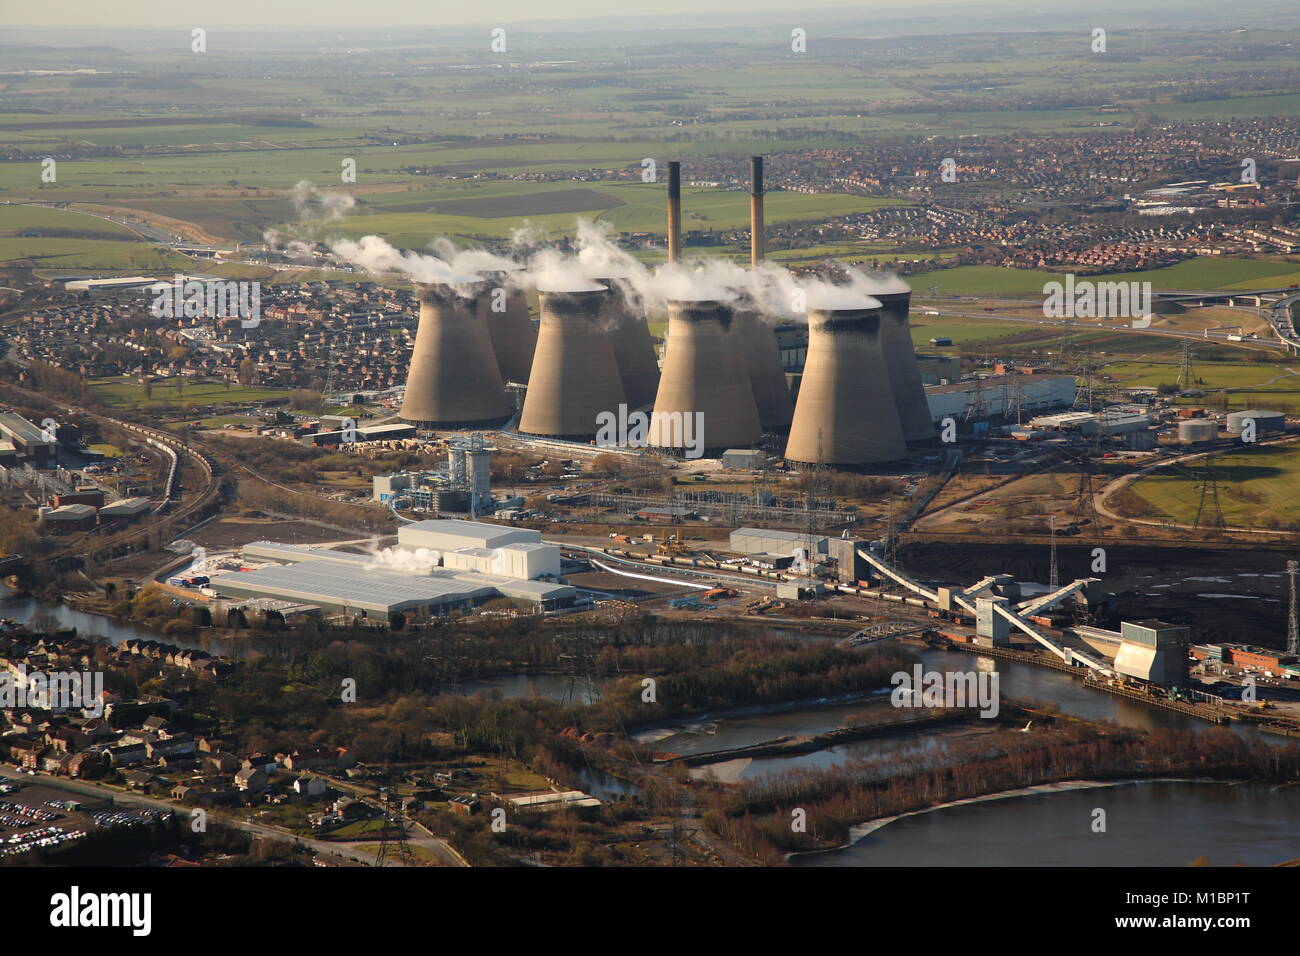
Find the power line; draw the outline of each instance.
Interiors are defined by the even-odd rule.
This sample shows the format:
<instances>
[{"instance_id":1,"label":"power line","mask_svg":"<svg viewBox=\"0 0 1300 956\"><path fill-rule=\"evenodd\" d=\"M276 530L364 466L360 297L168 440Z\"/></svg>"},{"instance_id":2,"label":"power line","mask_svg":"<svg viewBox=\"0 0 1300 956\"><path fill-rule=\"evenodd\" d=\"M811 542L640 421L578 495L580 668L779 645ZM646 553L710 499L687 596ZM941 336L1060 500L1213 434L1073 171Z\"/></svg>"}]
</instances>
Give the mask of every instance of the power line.
<instances>
[{"instance_id":1,"label":"power line","mask_svg":"<svg viewBox=\"0 0 1300 956\"><path fill-rule=\"evenodd\" d=\"M1220 502L1216 471L1213 464L1215 456L1210 455L1205 458L1200 481L1200 497L1193 528L1201 528L1203 515L1208 519L1212 527L1221 530L1225 528L1225 523Z\"/></svg>"}]
</instances>

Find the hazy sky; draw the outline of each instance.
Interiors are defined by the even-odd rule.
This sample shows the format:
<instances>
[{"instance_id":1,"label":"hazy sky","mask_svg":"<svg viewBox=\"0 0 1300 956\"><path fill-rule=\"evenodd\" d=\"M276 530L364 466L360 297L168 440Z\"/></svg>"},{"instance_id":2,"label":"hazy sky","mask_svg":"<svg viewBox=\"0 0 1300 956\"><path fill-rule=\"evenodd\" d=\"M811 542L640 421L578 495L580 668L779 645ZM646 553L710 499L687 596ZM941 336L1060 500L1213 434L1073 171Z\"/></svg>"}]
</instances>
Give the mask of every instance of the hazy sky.
<instances>
[{"instance_id":1,"label":"hazy sky","mask_svg":"<svg viewBox=\"0 0 1300 956\"><path fill-rule=\"evenodd\" d=\"M646 0L630 3L612 3L608 0L483 0L477 3L447 0L204 0L52 0L37 3L29 0L0 0L0 24L54 28L112 25L137 27L182 26L350 26L364 28L401 24L424 26L493 24L551 19L682 16L677 26L689 26L689 15L790 12L793 17L810 9L839 8L866 15L873 9L897 10L920 6L935 7L941 4L902 0L824 0L808 3L801 0ZM1031 4L1041 9L1043 0Z\"/></svg>"}]
</instances>

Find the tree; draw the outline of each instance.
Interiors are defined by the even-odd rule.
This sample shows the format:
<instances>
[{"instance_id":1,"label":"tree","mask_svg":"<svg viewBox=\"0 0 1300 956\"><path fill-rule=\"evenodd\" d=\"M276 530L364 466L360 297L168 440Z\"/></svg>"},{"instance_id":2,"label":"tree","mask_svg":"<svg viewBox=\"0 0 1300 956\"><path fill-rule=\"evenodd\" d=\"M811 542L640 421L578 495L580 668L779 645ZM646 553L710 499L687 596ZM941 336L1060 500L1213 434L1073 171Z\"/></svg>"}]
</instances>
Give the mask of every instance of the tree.
<instances>
[{"instance_id":1,"label":"tree","mask_svg":"<svg viewBox=\"0 0 1300 956\"><path fill-rule=\"evenodd\" d=\"M237 376L240 383L245 386L250 386L256 381L257 373L257 368L251 357L246 357L240 363Z\"/></svg>"}]
</instances>

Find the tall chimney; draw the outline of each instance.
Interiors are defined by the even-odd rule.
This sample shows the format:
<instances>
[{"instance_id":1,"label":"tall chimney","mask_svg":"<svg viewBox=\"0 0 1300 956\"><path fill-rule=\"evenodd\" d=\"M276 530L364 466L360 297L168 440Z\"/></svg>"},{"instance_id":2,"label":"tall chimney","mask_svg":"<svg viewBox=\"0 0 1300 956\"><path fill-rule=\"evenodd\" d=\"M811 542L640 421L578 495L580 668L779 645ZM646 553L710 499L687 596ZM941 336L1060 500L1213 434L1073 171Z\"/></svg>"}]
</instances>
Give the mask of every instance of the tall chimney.
<instances>
[{"instance_id":1,"label":"tall chimney","mask_svg":"<svg viewBox=\"0 0 1300 956\"><path fill-rule=\"evenodd\" d=\"M540 332L519 425L520 433L586 441L598 432L597 416L602 412L616 414L626 400L613 349L604 325L609 290L596 286L585 290L539 291L541 318Z\"/></svg>"},{"instance_id":2,"label":"tall chimney","mask_svg":"<svg viewBox=\"0 0 1300 956\"><path fill-rule=\"evenodd\" d=\"M403 421L425 428L453 428L500 425L511 416L491 340L476 295L472 298L461 297L449 285L420 286L420 318L400 416ZM482 283L477 283L475 292L483 294Z\"/></svg>"},{"instance_id":3,"label":"tall chimney","mask_svg":"<svg viewBox=\"0 0 1300 956\"><path fill-rule=\"evenodd\" d=\"M668 164L669 175L668 186L668 257L670 264L679 261L681 242L681 201L680 162L671 160Z\"/></svg>"},{"instance_id":4,"label":"tall chimney","mask_svg":"<svg viewBox=\"0 0 1300 956\"><path fill-rule=\"evenodd\" d=\"M906 442L923 441L934 437L934 428L912 340L908 318L911 291L892 292L874 295L883 305L881 325L882 345L889 383Z\"/></svg>"},{"instance_id":5,"label":"tall chimney","mask_svg":"<svg viewBox=\"0 0 1300 956\"><path fill-rule=\"evenodd\" d=\"M736 320L732 308L716 301L668 301L669 324L663 368L648 435L648 444L668 448L684 448L687 421L700 424L704 449L751 446L761 438L762 430L742 349L735 346L731 328Z\"/></svg>"},{"instance_id":6,"label":"tall chimney","mask_svg":"<svg viewBox=\"0 0 1300 956\"><path fill-rule=\"evenodd\" d=\"M809 310L809 336L808 353L786 451L787 460L798 463L849 466L891 461L906 457L907 450L887 378L881 342L881 306L870 299L866 305L857 309Z\"/></svg>"},{"instance_id":7,"label":"tall chimney","mask_svg":"<svg viewBox=\"0 0 1300 956\"><path fill-rule=\"evenodd\" d=\"M508 287L506 271L480 273L487 285L479 301L479 306L489 334L503 381L523 384L527 383L537 339L537 332L531 320L525 290Z\"/></svg>"},{"instance_id":8,"label":"tall chimney","mask_svg":"<svg viewBox=\"0 0 1300 956\"><path fill-rule=\"evenodd\" d=\"M750 197L751 231L751 266L756 267L765 259L765 232L764 217L763 156L753 156L751 160L751 173L752 183Z\"/></svg>"}]
</instances>

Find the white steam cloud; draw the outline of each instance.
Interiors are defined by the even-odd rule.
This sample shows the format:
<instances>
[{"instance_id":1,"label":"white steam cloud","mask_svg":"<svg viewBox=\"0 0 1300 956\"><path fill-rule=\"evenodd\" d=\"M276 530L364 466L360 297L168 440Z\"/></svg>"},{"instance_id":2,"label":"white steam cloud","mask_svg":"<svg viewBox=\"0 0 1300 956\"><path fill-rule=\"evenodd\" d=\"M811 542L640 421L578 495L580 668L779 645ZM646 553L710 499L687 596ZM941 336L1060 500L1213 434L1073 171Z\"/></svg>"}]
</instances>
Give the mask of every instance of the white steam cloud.
<instances>
[{"instance_id":1,"label":"white steam cloud","mask_svg":"<svg viewBox=\"0 0 1300 956\"><path fill-rule=\"evenodd\" d=\"M649 268L617 244L610 224L578 219L573 253L542 244L541 235L526 224L512 233L508 254L476 248L460 248L445 236L432 240L428 246L435 254L399 250L379 236L334 240L328 245L336 256L373 274L396 273L420 283L450 284L463 295L471 294L467 286L484 273L505 273L508 288L550 291L594 290L603 282L615 283L634 308L662 312L670 301L718 301L785 319L800 319L807 309L857 309L878 307L875 295L909 291L908 285L898 276L840 266L840 275L834 279L795 274L775 263L765 262L753 270L727 259L704 257Z\"/></svg>"},{"instance_id":2,"label":"white steam cloud","mask_svg":"<svg viewBox=\"0 0 1300 956\"><path fill-rule=\"evenodd\" d=\"M343 218L351 212L356 202L354 197L345 191L327 191L319 189L311 181L303 180L295 185L290 194L291 201L300 220L334 220Z\"/></svg>"},{"instance_id":3,"label":"white steam cloud","mask_svg":"<svg viewBox=\"0 0 1300 956\"><path fill-rule=\"evenodd\" d=\"M426 548L410 549L399 547L386 547L371 554L370 559L365 566L366 570L387 570L426 574L439 566L442 558L441 552Z\"/></svg>"}]
</instances>

